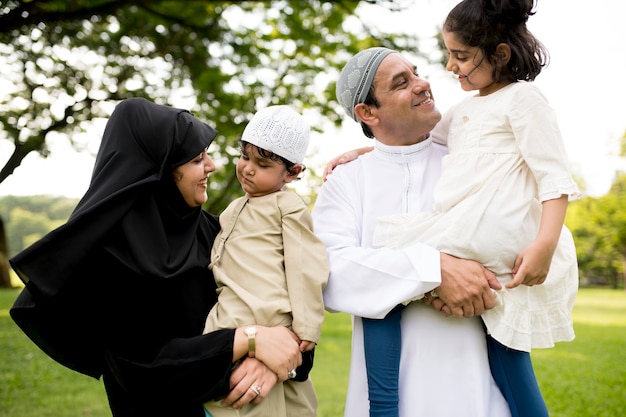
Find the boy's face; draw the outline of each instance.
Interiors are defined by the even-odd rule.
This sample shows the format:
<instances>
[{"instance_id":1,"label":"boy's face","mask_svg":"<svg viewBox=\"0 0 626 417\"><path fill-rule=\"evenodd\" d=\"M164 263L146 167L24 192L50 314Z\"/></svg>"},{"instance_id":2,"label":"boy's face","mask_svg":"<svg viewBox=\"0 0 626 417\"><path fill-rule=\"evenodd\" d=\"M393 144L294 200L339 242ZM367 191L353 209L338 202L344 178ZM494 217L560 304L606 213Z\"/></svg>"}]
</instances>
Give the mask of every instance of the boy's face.
<instances>
[{"instance_id":1,"label":"boy's face","mask_svg":"<svg viewBox=\"0 0 626 417\"><path fill-rule=\"evenodd\" d=\"M281 190L285 184L293 181L295 177L288 172L283 162L264 157L260 155L257 146L250 144L246 144L238 161L236 171L238 179L247 195L251 197L257 197L269 194Z\"/></svg>"}]
</instances>

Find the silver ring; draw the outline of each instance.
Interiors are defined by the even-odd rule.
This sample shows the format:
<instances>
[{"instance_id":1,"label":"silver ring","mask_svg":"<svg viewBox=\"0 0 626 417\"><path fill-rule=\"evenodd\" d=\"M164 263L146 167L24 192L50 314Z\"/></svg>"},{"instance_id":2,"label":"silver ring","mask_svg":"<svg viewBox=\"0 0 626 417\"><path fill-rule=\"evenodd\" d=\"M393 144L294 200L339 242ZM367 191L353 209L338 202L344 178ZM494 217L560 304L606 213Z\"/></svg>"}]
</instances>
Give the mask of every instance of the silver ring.
<instances>
[{"instance_id":1,"label":"silver ring","mask_svg":"<svg viewBox=\"0 0 626 417\"><path fill-rule=\"evenodd\" d=\"M297 374L295 369L294 369L290 371L289 370L288 377L290 379L291 379L295 378Z\"/></svg>"},{"instance_id":2,"label":"silver ring","mask_svg":"<svg viewBox=\"0 0 626 417\"><path fill-rule=\"evenodd\" d=\"M254 384L248 389L254 392L257 396L261 393L261 386L257 384Z\"/></svg>"}]
</instances>

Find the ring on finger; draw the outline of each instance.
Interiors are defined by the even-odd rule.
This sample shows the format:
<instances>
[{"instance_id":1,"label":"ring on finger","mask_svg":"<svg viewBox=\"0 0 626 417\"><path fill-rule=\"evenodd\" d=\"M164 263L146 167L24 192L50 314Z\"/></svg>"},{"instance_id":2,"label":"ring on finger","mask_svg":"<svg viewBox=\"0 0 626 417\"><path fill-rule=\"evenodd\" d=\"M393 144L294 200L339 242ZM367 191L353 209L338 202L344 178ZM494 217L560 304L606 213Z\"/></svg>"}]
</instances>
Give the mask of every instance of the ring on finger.
<instances>
[{"instance_id":1,"label":"ring on finger","mask_svg":"<svg viewBox=\"0 0 626 417\"><path fill-rule=\"evenodd\" d=\"M254 385L250 386L249 390L253 391L257 396L261 393L261 386L257 384L252 384Z\"/></svg>"},{"instance_id":2,"label":"ring on finger","mask_svg":"<svg viewBox=\"0 0 626 417\"><path fill-rule=\"evenodd\" d=\"M297 374L295 369L292 369L288 374L288 378L291 379L295 378Z\"/></svg>"}]
</instances>

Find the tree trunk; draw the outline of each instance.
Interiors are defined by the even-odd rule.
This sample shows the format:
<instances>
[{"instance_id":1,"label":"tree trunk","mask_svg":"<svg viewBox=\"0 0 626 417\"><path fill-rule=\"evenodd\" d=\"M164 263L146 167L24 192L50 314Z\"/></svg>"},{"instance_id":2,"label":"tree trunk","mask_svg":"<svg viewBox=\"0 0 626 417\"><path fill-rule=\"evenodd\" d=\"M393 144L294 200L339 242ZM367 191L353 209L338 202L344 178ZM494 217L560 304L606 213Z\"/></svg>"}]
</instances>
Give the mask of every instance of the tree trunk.
<instances>
[{"instance_id":1,"label":"tree trunk","mask_svg":"<svg viewBox=\"0 0 626 417\"><path fill-rule=\"evenodd\" d=\"M0 216L0 288L12 288L9 272L8 252L8 248L4 225L2 218Z\"/></svg>"},{"instance_id":2,"label":"tree trunk","mask_svg":"<svg viewBox=\"0 0 626 417\"><path fill-rule=\"evenodd\" d=\"M622 274L624 290L626 293L626 258L624 255L622 258L622 263L623 267L622 270Z\"/></svg>"}]
</instances>

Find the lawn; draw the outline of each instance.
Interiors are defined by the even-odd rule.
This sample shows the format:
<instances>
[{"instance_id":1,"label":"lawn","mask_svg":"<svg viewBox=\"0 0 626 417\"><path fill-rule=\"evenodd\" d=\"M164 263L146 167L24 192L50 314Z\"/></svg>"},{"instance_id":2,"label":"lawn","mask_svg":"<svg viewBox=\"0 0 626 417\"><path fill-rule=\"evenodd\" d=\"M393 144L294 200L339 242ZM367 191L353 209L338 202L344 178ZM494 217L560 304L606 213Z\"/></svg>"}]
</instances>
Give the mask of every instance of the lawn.
<instances>
[{"instance_id":1,"label":"lawn","mask_svg":"<svg viewBox=\"0 0 626 417\"><path fill-rule=\"evenodd\" d=\"M626 416L626 294L622 291L595 289L582 289L577 299L574 316L577 337L574 342L558 344L555 349L537 350L532 354L538 379L552 417L607 417ZM8 309L19 292L15 290L0 290L0 417L78 417L82 416L103 417L110 415L101 382L67 370L46 357L22 334L9 317ZM350 345L350 318L342 314L327 314L321 341L316 353L316 363L312 376L319 398L319 417L342 417L348 373Z\"/></svg>"}]
</instances>

